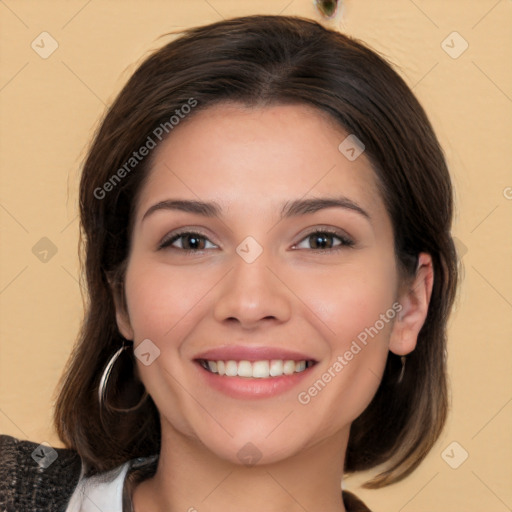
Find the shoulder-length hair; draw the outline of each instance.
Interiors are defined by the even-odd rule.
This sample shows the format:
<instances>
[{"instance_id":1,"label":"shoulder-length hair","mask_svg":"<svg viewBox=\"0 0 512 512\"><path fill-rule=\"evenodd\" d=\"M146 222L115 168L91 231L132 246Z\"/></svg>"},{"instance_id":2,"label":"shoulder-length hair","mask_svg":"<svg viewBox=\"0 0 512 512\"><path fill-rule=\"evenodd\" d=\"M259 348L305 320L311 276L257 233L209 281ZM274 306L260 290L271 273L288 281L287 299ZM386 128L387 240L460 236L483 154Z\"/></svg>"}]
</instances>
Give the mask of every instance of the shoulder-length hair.
<instances>
[{"instance_id":1,"label":"shoulder-length hair","mask_svg":"<svg viewBox=\"0 0 512 512\"><path fill-rule=\"evenodd\" d=\"M81 455L89 475L102 472L134 458L160 453L160 427L158 410L150 397L139 409L125 413L101 411L97 398L101 375L108 361L125 341L116 326L114 294L124 297L123 286L135 202L151 164L151 157L134 160L133 152L165 139L179 117L193 118L194 113L225 100L255 107L288 103L309 105L329 114L345 130L363 142L393 226L396 259L405 277L415 274L418 253L425 252L432 256L435 279L427 318L420 332L415 350L408 355L406 372L399 384L400 357L389 352L381 384L367 409L352 423L345 462L345 473L366 470L385 463L384 469L364 486L375 489L400 480L416 468L439 436L445 423L448 406L445 347L447 319L455 296L458 268L451 230L453 203L451 182L443 153L426 114L404 81L383 58L360 42L308 19L280 16L248 16L190 29L145 59L113 102L97 131L85 160L80 186L81 243L87 290L86 312L79 336L60 383L54 418L56 429L62 441ZM114 395L118 403L136 403L141 384L136 375L132 352L126 355L131 368L115 373Z\"/></svg>"}]
</instances>

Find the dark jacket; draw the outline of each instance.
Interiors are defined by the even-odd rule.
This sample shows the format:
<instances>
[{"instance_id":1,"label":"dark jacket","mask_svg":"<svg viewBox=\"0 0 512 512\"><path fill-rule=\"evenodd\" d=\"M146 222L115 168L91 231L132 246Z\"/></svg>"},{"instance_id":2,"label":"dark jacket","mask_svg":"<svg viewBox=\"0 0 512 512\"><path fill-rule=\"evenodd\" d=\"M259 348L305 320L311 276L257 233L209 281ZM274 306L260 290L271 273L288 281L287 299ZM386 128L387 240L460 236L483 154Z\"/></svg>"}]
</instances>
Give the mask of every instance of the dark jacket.
<instances>
[{"instance_id":1,"label":"dark jacket","mask_svg":"<svg viewBox=\"0 0 512 512\"><path fill-rule=\"evenodd\" d=\"M64 512L80 477L81 469L81 459L76 451L67 449L54 449L58 457L48 465L51 459L47 457L46 464L44 448L36 450L40 444L0 434L0 512ZM342 495L347 512L372 512L356 496L344 490ZM49 456L54 457L53 451Z\"/></svg>"}]
</instances>

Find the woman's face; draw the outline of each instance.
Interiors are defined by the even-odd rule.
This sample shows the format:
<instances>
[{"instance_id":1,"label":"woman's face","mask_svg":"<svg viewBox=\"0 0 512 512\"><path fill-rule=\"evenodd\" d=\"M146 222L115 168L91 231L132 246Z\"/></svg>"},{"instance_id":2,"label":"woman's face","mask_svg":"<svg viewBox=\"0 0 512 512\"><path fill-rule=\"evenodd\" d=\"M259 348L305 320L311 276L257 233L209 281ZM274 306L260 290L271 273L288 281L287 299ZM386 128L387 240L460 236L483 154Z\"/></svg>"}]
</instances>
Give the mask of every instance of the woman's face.
<instances>
[{"instance_id":1,"label":"woman's face","mask_svg":"<svg viewBox=\"0 0 512 512\"><path fill-rule=\"evenodd\" d=\"M415 346L395 334L401 304L391 222L376 184L376 179L362 148L343 140L348 136L324 114L306 106L289 105L252 109L230 103L206 109L173 129L168 139L156 149L154 163L138 200L125 283L127 311L118 310L118 325L123 335L135 343L139 374L160 412L163 432L194 440L222 458L238 463L251 459L271 462L288 457L327 439L347 434L352 421L366 408L377 390L389 348L406 353Z\"/></svg>"}]
</instances>

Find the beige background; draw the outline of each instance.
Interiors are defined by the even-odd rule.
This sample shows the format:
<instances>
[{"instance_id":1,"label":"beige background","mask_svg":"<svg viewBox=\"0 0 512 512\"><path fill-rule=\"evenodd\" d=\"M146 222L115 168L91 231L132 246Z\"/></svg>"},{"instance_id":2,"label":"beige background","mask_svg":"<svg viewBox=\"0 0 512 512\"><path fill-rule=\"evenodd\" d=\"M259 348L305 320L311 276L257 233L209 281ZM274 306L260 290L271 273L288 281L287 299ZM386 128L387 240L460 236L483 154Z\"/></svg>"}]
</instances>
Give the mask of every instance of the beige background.
<instances>
[{"instance_id":1,"label":"beige background","mask_svg":"<svg viewBox=\"0 0 512 512\"><path fill-rule=\"evenodd\" d=\"M233 1L228 0L146 1L6 1L0 1L1 39L0 102L1 169L0 218L2 241L0 256L1 355L0 364L0 432L60 447L50 422L54 389L75 338L82 312L78 280L77 239L77 184L83 152L106 106L147 52L168 41L157 36L175 29L212 22L233 16L259 13L300 15L321 19L311 0ZM457 213L454 231L465 268L465 277L450 325L449 361L452 401L450 418L443 435L422 466L405 481L380 491L360 490L358 486L367 474L347 479L345 483L378 512L476 511L497 512L512 510L511 383L512 295L511 236L512 182L511 164L512 56L512 1L346 0L335 18L324 23L364 40L392 61L425 106L446 152L457 193ZM58 42L58 49L45 60L30 47L45 30ZM47 237L58 251L41 260L50 243L40 238ZM465 450L470 456L455 470L448 466L462 461ZM458 56L467 41L468 48Z\"/></svg>"}]
</instances>

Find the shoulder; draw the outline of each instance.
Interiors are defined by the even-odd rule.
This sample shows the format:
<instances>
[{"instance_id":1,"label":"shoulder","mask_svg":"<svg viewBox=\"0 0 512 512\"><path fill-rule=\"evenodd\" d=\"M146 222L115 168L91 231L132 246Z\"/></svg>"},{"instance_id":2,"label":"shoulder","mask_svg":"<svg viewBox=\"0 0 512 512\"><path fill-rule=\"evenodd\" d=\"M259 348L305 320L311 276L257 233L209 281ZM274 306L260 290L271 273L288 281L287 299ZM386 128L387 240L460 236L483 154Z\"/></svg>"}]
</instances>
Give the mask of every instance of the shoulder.
<instances>
[{"instance_id":1,"label":"shoulder","mask_svg":"<svg viewBox=\"0 0 512 512\"><path fill-rule=\"evenodd\" d=\"M21 510L27 511L38 510L64 511L71 495L78 482L81 471L81 460L77 452L68 449L54 448L34 442L19 439L5 435L0 435L0 510L10 512Z\"/></svg>"}]
</instances>

